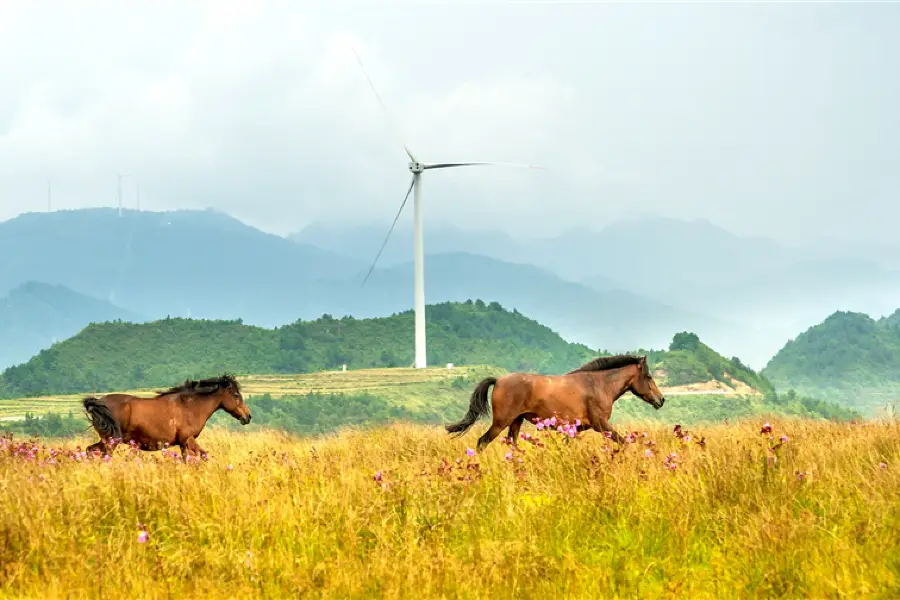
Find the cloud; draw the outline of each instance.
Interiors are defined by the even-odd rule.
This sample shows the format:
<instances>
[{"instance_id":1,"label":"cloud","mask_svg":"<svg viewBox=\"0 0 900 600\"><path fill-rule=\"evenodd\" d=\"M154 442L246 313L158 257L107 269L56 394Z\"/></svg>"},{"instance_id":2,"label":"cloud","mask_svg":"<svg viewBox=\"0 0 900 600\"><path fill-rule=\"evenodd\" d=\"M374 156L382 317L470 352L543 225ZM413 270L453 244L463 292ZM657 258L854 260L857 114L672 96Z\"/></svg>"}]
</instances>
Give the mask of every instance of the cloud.
<instances>
[{"instance_id":1,"label":"cloud","mask_svg":"<svg viewBox=\"0 0 900 600\"><path fill-rule=\"evenodd\" d=\"M889 166L898 149L900 84L882 76L895 70L900 43L891 34L900 12L889 8L505 5L262 3L242 0L184 3L167 1L134 6L96 0L67 4L13 0L0 6L0 218L44 207L47 178L52 180L57 208L115 204L118 173L137 174L145 208L216 207L271 231L288 232L316 219L391 219L409 182L401 140L424 160L490 160L542 164L547 172L485 167L427 174L427 218L462 224L477 222L530 233L605 222L629 212L652 212L688 218L705 217L740 230L788 235L802 227L842 234L849 220L831 213L851 202L868 212L885 203L900 178ZM369 89L350 48L358 49L393 118L391 124ZM864 223L862 217L850 216L854 228Z\"/></svg>"}]
</instances>

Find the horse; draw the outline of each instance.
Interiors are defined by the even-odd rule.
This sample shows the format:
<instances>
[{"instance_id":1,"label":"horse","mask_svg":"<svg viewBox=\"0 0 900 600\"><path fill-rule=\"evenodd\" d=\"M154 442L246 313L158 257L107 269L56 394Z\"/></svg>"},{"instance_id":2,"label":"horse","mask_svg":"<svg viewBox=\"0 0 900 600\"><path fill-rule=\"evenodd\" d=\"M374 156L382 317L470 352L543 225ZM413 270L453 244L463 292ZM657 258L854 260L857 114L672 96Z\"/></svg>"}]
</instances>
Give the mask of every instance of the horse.
<instances>
[{"instance_id":1,"label":"horse","mask_svg":"<svg viewBox=\"0 0 900 600\"><path fill-rule=\"evenodd\" d=\"M658 410L664 405L665 398L653 379L648 366L646 356L622 355L596 358L563 375L542 375L531 373L511 373L499 378L487 377L477 384L471 396L469 409L461 421L444 426L456 438L468 431L481 416L493 415L492 425L478 440L478 451L481 451L507 427L511 443L516 446L520 428L525 419L545 420L553 417L569 423L577 423L578 432L590 429L607 434L620 445L625 441L611 426L609 422L614 402L628 390ZM488 396L490 387L494 387L490 405Z\"/></svg>"},{"instance_id":2,"label":"horse","mask_svg":"<svg viewBox=\"0 0 900 600\"><path fill-rule=\"evenodd\" d=\"M197 439L209 418L219 409L223 409L244 425L249 424L252 417L248 407L244 402L239 383L232 375L226 374L221 376L197 381L188 379L182 384L160 392L149 398L117 393L84 398L82 404L93 427L101 439L87 448L85 452L99 451L109 455L118 441L133 444L145 451L157 450L169 446L179 446L184 459L190 452L206 456L206 452L197 444Z\"/></svg>"}]
</instances>

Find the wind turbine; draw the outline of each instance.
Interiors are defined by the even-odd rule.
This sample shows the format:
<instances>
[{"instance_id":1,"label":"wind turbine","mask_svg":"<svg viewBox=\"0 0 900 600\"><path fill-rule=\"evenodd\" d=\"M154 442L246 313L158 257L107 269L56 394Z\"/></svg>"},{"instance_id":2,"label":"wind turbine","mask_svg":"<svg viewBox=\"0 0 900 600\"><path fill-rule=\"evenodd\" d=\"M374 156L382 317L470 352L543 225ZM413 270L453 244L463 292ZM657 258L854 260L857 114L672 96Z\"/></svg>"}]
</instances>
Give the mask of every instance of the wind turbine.
<instances>
[{"instance_id":1,"label":"wind turbine","mask_svg":"<svg viewBox=\"0 0 900 600\"><path fill-rule=\"evenodd\" d=\"M410 185L385 239L361 285L365 285L375 266L408 200L410 193L414 195L414 278L415 368L420 369L427 367L426 352L425 304L424 285L423 203L422 198L422 176L426 170L474 166L497 165L539 169L543 167L511 163L489 162L461 162L427 163L418 161L408 147L400 141L410 160L408 167L412 175ZM390 113L368 74L358 53L353 49L357 61L373 93L390 121Z\"/></svg>"}]
</instances>

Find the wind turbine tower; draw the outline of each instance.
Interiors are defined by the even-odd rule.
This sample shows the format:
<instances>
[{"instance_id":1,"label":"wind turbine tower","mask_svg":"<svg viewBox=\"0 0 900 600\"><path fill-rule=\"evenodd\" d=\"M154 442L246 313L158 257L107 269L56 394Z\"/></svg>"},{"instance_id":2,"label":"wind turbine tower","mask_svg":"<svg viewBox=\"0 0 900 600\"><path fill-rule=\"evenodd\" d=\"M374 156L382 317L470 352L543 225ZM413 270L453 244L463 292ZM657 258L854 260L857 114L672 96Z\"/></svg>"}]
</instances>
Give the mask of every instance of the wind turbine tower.
<instances>
[{"instance_id":1,"label":"wind turbine tower","mask_svg":"<svg viewBox=\"0 0 900 600\"><path fill-rule=\"evenodd\" d=\"M473 166L496 165L541 169L541 167L510 163L486 162L461 162L427 163L418 161L406 145L402 144L410 160L408 167L412 175L411 183L386 237L361 285L364 285L371 274L408 200L410 193L414 191L414 316L415 368L419 369L427 367L424 277L423 203L422 194L422 177L426 170ZM364 67L358 53L354 50L359 65L372 91L390 121L390 114Z\"/></svg>"}]
</instances>

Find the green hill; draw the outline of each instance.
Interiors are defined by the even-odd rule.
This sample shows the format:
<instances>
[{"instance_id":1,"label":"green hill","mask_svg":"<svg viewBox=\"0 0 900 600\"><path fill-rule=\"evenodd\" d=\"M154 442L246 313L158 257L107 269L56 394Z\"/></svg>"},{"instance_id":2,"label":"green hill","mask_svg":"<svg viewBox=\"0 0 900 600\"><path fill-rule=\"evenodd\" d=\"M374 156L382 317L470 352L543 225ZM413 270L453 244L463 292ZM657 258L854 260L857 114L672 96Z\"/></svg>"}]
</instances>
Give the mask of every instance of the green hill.
<instances>
[{"instance_id":1,"label":"green hill","mask_svg":"<svg viewBox=\"0 0 900 600\"><path fill-rule=\"evenodd\" d=\"M200 377L226 370L239 373L299 373L338 368L345 363L350 369L403 366L412 364L413 312L409 311L384 318L366 319L322 317L314 321L301 321L273 330L245 325L239 321L214 321L173 318L138 324L118 322L91 325L75 336L41 352L26 363L7 369L0 377L0 394L7 398L161 386L189 377ZM565 372L598 354L584 345L568 343L550 329L516 312L504 310L498 303L464 302L428 306L428 363L489 364L505 369L553 373Z\"/></svg>"},{"instance_id":2,"label":"green hill","mask_svg":"<svg viewBox=\"0 0 900 600\"><path fill-rule=\"evenodd\" d=\"M738 356L727 359L702 342L697 335L691 332L681 332L674 336L667 352L652 351L642 351L654 365L657 372L656 377L663 385L674 386L686 385L701 382L715 381L724 383L733 388L740 388L741 383L765 396L774 394L774 388L768 380L742 363Z\"/></svg>"},{"instance_id":3,"label":"green hill","mask_svg":"<svg viewBox=\"0 0 900 600\"><path fill-rule=\"evenodd\" d=\"M794 388L799 392L835 401L869 414L900 398L900 310L887 318L877 321L864 314L838 311L787 343L771 360L762 373L780 389Z\"/></svg>"}]
</instances>

